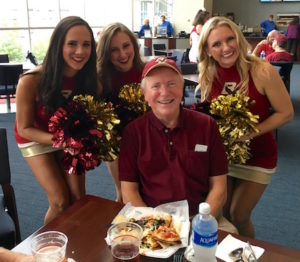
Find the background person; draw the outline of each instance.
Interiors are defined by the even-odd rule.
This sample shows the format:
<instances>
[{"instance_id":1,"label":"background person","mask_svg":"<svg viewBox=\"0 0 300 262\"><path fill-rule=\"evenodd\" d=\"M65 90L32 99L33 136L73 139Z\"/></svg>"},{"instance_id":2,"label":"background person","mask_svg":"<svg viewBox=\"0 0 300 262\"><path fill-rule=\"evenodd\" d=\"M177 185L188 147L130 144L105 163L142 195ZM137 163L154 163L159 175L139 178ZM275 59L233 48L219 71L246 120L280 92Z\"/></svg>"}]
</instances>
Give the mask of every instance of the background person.
<instances>
[{"instance_id":1,"label":"background person","mask_svg":"<svg viewBox=\"0 0 300 262\"><path fill-rule=\"evenodd\" d=\"M63 169L61 159L62 153L53 148L52 134L48 132L48 122L53 113L61 106L65 105L75 94L87 94L96 96L98 90L96 70L96 58L95 43L92 30L87 23L79 17L71 16L61 20L56 27L52 35L47 53L43 62L41 65L27 72L21 76L17 87L16 98L16 114L15 137L23 156L34 174L46 193L49 203L49 208L46 214L44 222L46 224L57 216L75 201L85 195L85 175L75 176L66 174Z\"/></svg>"},{"instance_id":2,"label":"background person","mask_svg":"<svg viewBox=\"0 0 300 262\"><path fill-rule=\"evenodd\" d=\"M232 225L221 216L222 207L226 200L226 185L227 161L223 144L216 123L210 116L194 111L189 110L181 107L184 81L181 72L174 61L163 57L159 57L147 63L143 72L142 86L145 98L152 110L128 124L125 129L122 137L119 164L119 169L123 199L124 203L130 202L133 206L147 206L154 207L164 203L187 199L191 216L197 214L199 204L204 201L208 202L211 207L211 213L219 219L219 227L231 232L236 232Z\"/></svg>"},{"instance_id":3,"label":"background person","mask_svg":"<svg viewBox=\"0 0 300 262\"><path fill-rule=\"evenodd\" d=\"M161 15L161 23L159 25L160 29L164 28L165 30L166 28L166 34L170 37L174 35L174 30L171 23L168 21L166 19L165 15Z\"/></svg>"},{"instance_id":4,"label":"background person","mask_svg":"<svg viewBox=\"0 0 300 262\"><path fill-rule=\"evenodd\" d=\"M288 40L287 41L287 51L291 53L295 61L296 59L297 61L297 49L298 43L300 36L300 28L299 19L296 17L290 22L287 28L287 36Z\"/></svg>"},{"instance_id":5,"label":"background person","mask_svg":"<svg viewBox=\"0 0 300 262\"><path fill-rule=\"evenodd\" d=\"M104 28L101 33L97 48L97 67L98 79L102 86L102 97L108 101L110 101L115 105L119 103L119 99L118 97L120 89L127 84L140 83L142 71L144 67L144 63L141 58L138 45L137 40L133 33L124 25L120 23L113 23ZM110 173L114 180L116 188L116 201L122 201L120 185L118 174L118 159L111 162L106 162ZM121 125L125 124L121 117Z\"/></svg>"},{"instance_id":6,"label":"background person","mask_svg":"<svg viewBox=\"0 0 300 262\"><path fill-rule=\"evenodd\" d=\"M152 30L149 23L150 23L149 20L150 19L146 19L145 18L144 23L141 28L139 32L139 37L144 37L145 35L145 30L149 30L151 35L152 35Z\"/></svg>"},{"instance_id":7,"label":"background person","mask_svg":"<svg viewBox=\"0 0 300 262\"><path fill-rule=\"evenodd\" d=\"M292 61L293 59L292 55L288 52L286 51L287 41L287 37L283 34L278 34L273 42L272 46L274 50L275 51L267 56L266 55L266 60L270 62L283 61Z\"/></svg>"},{"instance_id":8,"label":"background person","mask_svg":"<svg viewBox=\"0 0 300 262\"><path fill-rule=\"evenodd\" d=\"M279 30L276 24L273 19L274 17L271 13L268 18L269 19L267 19L260 23L261 29L262 27L263 33L264 35L268 35L272 30Z\"/></svg>"},{"instance_id":9,"label":"background person","mask_svg":"<svg viewBox=\"0 0 300 262\"><path fill-rule=\"evenodd\" d=\"M194 26L190 35L190 42L191 48L189 52L189 58L190 62L195 63L197 63L198 59L198 50L199 38L202 28L204 24L209 18L209 12L201 10L199 10L195 17L193 22L193 26Z\"/></svg>"},{"instance_id":10,"label":"background person","mask_svg":"<svg viewBox=\"0 0 300 262\"><path fill-rule=\"evenodd\" d=\"M272 44L275 38L279 33L280 32L276 30L272 30L268 35L267 38L258 43L254 50L253 50L252 54L258 57L260 57L261 52L263 51L265 52L265 56L267 56L272 53L274 52L274 50L272 46Z\"/></svg>"},{"instance_id":11,"label":"background person","mask_svg":"<svg viewBox=\"0 0 300 262\"><path fill-rule=\"evenodd\" d=\"M224 216L230 220L237 228L240 234L254 238L254 227L251 221L251 212L259 200L271 179L272 175L276 171L277 157L277 145L274 137L273 130L292 120L294 112L290 97L282 80L278 72L270 63L251 55L246 55L249 45L238 26L230 20L224 17L213 17L206 22L201 33L199 45L199 84L201 88L201 101L210 101L222 94L226 95L228 85L230 85L234 91L246 94L250 99L255 101L255 104L249 107L250 111L255 115L259 115L259 122L256 127L259 131L258 133L254 132L240 138L241 141L250 139L250 152L252 156L244 165L229 165L229 172L227 178L227 201L224 208ZM275 112L270 116L270 104Z\"/></svg>"}]
</instances>

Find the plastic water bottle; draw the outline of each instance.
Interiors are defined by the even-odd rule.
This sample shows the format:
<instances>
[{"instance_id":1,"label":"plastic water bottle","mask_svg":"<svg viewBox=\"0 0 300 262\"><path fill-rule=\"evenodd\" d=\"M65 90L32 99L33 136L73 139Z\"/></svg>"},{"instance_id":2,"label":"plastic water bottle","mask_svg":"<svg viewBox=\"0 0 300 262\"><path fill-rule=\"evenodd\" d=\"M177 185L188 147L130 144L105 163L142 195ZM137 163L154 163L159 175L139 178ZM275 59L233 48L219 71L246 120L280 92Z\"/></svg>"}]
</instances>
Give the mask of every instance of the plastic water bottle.
<instances>
[{"instance_id":1,"label":"plastic water bottle","mask_svg":"<svg viewBox=\"0 0 300 262\"><path fill-rule=\"evenodd\" d=\"M260 58L263 59L265 59L265 51L262 51L260 54Z\"/></svg>"},{"instance_id":2,"label":"plastic water bottle","mask_svg":"<svg viewBox=\"0 0 300 262\"><path fill-rule=\"evenodd\" d=\"M213 262L217 261L215 255L218 242L218 224L216 220L210 213L210 204L203 202L205 203L200 203L199 208L199 214L194 217L192 221L192 242L194 250L194 261L205 262Z\"/></svg>"}]
</instances>

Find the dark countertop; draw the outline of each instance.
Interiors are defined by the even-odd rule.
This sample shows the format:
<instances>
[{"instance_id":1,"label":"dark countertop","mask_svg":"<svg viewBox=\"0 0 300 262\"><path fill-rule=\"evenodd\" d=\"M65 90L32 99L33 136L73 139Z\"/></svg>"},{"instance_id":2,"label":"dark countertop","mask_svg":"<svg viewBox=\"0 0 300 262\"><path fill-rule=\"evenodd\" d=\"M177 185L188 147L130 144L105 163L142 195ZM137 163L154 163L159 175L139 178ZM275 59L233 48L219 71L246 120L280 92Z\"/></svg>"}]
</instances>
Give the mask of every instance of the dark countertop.
<instances>
[{"instance_id":1,"label":"dark countertop","mask_svg":"<svg viewBox=\"0 0 300 262\"><path fill-rule=\"evenodd\" d=\"M243 35L247 38L264 38L266 37L261 34L263 33L256 33L252 32L254 33L247 32L243 32Z\"/></svg>"}]
</instances>

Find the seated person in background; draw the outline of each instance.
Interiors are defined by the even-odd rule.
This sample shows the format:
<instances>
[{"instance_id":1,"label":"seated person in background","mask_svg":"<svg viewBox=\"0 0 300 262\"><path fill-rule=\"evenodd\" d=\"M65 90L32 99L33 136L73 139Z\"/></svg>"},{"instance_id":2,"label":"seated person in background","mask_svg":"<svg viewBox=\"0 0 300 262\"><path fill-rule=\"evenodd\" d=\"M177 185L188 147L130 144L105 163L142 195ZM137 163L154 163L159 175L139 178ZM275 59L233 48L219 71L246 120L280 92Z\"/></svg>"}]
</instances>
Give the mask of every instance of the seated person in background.
<instances>
[{"instance_id":1,"label":"seated person in background","mask_svg":"<svg viewBox=\"0 0 300 262\"><path fill-rule=\"evenodd\" d=\"M293 59L292 55L288 52L285 49L287 45L287 38L286 36L282 34L278 34L272 44L272 46L275 51L267 56L266 55L266 60L270 62L283 61L292 61Z\"/></svg>"},{"instance_id":2,"label":"seated person in background","mask_svg":"<svg viewBox=\"0 0 300 262\"><path fill-rule=\"evenodd\" d=\"M253 51L253 53L252 54L258 57L259 57L262 51L266 52L265 53L265 56L267 56L273 52L274 52L274 49L272 48L272 44L275 38L279 33L280 32L276 30L272 30L268 35L266 39L259 42Z\"/></svg>"},{"instance_id":3,"label":"seated person in background","mask_svg":"<svg viewBox=\"0 0 300 262\"><path fill-rule=\"evenodd\" d=\"M267 19L260 23L260 25L263 31L264 35L268 35L271 31L276 29L277 31L278 29L278 28L274 21L273 20L274 16L272 14L270 15L269 15L268 19Z\"/></svg>"},{"instance_id":4,"label":"seated person in background","mask_svg":"<svg viewBox=\"0 0 300 262\"><path fill-rule=\"evenodd\" d=\"M0 261L7 262L34 262L34 260L33 256L26 255L24 254L11 251L2 247L0 247Z\"/></svg>"},{"instance_id":5,"label":"seated person in background","mask_svg":"<svg viewBox=\"0 0 300 262\"><path fill-rule=\"evenodd\" d=\"M198 59L198 51L199 39L202 28L204 24L209 18L210 15L209 12L201 10L199 10L196 15L193 22L194 27L190 35L190 46L191 46L189 54L189 59L191 63L197 63Z\"/></svg>"},{"instance_id":6,"label":"seated person in background","mask_svg":"<svg viewBox=\"0 0 300 262\"><path fill-rule=\"evenodd\" d=\"M149 30L151 35L152 35L151 27L150 27L149 23L149 19L146 19L145 18L144 23L141 28L139 32L139 37L144 37L145 35L145 30Z\"/></svg>"},{"instance_id":7,"label":"seated person in background","mask_svg":"<svg viewBox=\"0 0 300 262\"><path fill-rule=\"evenodd\" d=\"M166 32L169 37L172 36L173 36L174 32L173 28L170 22L165 20L165 15L161 15L161 24L159 26L161 31L161 28L166 28Z\"/></svg>"},{"instance_id":8,"label":"seated person in background","mask_svg":"<svg viewBox=\"0 0 300 262\"><path fill-rule=\"evenodd\" d=\"M181 107L184 81L180 70L174 61L163 57L159 57L148 62L143 70L141 83L145 98L152 110L129 124L125 129L122 137L119 162L119 175L124 203L130 202L133 206L149 206L153 207L165 203L187 199L191 215L197 214L199 203L205 201L210 204L212 214L219 219L219 227L230 232L238 232L225 218L221 216L222 208L226 200L228 164L223 144L215 121L210 116Z\"/></svg>"}]
</instances>

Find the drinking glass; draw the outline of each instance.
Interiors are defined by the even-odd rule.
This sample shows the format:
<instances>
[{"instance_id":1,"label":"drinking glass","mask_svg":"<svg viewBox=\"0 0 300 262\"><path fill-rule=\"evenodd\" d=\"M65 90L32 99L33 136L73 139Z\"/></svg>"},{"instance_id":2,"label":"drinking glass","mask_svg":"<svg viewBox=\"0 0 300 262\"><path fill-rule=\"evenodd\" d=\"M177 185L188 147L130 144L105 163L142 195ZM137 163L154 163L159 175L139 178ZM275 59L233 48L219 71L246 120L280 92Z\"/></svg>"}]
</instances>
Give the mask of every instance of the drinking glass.
<instances>
[{"instance_id":1,"label":"drinking glass","mask_svg":"<svg viewBox=\"0 0 300 262\"><path fill-rule=\"evenodd\" d=\"M111 226L108 231L108 237L110 241L111 245L111 251L115 262L124 261L131 262L135 262L139 261L139 249L141 241L142 235L142 227L137 224L129 222L123 222Z\"/></svg>"},{"instance_id":2,"label":"drinking glass","mask_svg":"<svg viewBox=\"0 0 300 262\"><path fill-rule=\"evenodd\" d=\"M37 235L32 238L31 243L31 250L33 255L36 262L67 262L66 255L66 248L68 240L67 236L64 234L60 232L56 231L48 231Z\"/></svg>"}]
</instances>

